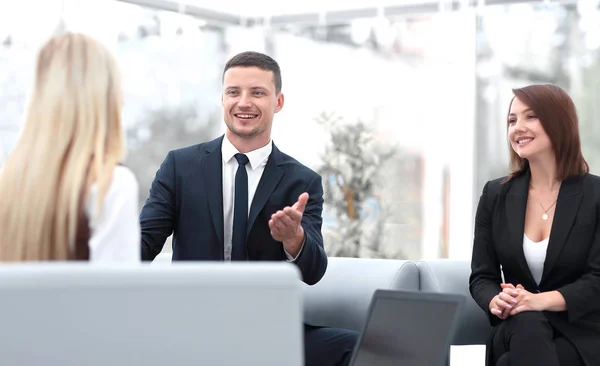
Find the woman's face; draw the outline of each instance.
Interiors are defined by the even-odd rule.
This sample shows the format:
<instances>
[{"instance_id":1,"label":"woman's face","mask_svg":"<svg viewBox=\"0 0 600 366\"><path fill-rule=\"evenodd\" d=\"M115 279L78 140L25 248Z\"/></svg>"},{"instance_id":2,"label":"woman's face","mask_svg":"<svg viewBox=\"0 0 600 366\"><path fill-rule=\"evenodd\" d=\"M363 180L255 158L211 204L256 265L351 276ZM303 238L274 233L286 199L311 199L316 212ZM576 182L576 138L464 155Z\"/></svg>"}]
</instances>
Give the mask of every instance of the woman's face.
<instances>
[{"instance_id":1,"label":"woman's face","mask_svg":"<svg viewBox=\"0 0 600 366\"><path fill-rule=\"evenodd\" d=\"M552 144L541 123L534 112L525 104L515 96L511 105L508 117L508 138L512 148L519 157L529 160L547 154L552 154Z\"/></svg>"}]
</instances>

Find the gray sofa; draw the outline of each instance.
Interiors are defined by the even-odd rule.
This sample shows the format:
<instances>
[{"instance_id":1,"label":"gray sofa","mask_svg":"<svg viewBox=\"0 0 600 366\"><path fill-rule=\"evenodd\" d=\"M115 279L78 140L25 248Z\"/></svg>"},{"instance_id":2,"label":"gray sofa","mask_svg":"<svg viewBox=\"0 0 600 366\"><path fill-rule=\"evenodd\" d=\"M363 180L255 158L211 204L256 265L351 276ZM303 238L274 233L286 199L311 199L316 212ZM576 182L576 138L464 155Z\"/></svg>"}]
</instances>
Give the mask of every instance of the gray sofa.
<instances>
[{"instance_id":1,"label":"gray sofa","mask_svg":"<svg viewBox=\"0 0 600 366\"><path fill-rule=\"evenodd\" d=\"M469 294L468 279L470 272L470 261L440 259L415 262L402 260L384 259L330 258L328 268L323 279L317 285L304 287L304 309L306 322L322 325L346 328L361 331L365 322L371 297L376 289L385 289L460 294L466 296L466 304L459 315L457 327L452 339L452 345L484 345L491 329L484 312L478 307Z\"/></svg>"},{"instance_id":2,"label":"gray sofa","mask_svg":"<svg viewBox=\"0 0 600 366\"><path fill-rule=\"evenodd\" d=\"M459 316L456 331L453 337L452 345L485 345L487 339L492 328L486 315L471 297L468 287L468 281L471 270L470 267L470 261L465 260L436 259L416 262L419 270L420 291L458 294L465 295L467 300Z\"/></svg>"},{"instance_id":3,"label":"gray sofa","mask_svg":"<svg viewBox=\"0 0 600 366\"><path fill-rule=\"evenodd\" d=\"M320 282L312 286L303 286L305 321L309 323L350 329L361 331L365 323L368 309L373 294L376 289L388 289L459 294L466 296L466 304L459 315L458 325L452 339L452 345L484 345L491 329L485 314L472 299L468 290L468 279L470 272L470 262L465 260L435 259L415 262L403 260L331 257L329 262L326 274ZM163 253L154 261L158 263L168 263L171 259L169 253Z\"/></svg>"},{"instance_id":4,"label":"gray sofa","mask_svg":"<svg viewBox=\"0 0 600 366\"><path fill-rule=\"evenodd\" d=\"M417 264L402 260L372 259L346 258L329 258L328 268L324 277L314 286L304 286L304 313L305 323L345 328L360 331L365 323L371 298L376 289L390 289L414 291L419 291L419 276Z\"/></svg>"}]
</instances>

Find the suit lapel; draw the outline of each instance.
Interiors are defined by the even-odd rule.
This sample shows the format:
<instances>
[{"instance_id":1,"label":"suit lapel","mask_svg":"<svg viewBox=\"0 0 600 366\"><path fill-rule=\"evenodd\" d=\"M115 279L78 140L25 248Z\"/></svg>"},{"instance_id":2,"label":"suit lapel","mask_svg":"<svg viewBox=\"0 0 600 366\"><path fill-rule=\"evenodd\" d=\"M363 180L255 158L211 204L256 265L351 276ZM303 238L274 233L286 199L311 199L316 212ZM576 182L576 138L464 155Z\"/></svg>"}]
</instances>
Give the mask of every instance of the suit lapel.
<instances>
[{"instance_id":1,"label":"suit lapel","mask_svg":"<svg viewBox=\"0 0 600 366\"><path fill-rule=\"evenodd\" d=\"M554 217L550 234L542 278L540 282L542 284L551 270L567 240L575 218L578 211L582 196L580 183L581 181L579 177L573 177L562 182L557 200Z\"/></svg>"},{"instance_id":2,"label":"suit lapel","mask_svg":"<svg viewBox=\"0 0 600 366\"><path fill-rule=\"evenodd\" d=\"M265 168L258 185L257 189L253 198L248 219L247 234L248 235L259 213L263 208L269 198L279 183L284 174L284 170L278 166L282 164L282 158L281 153L273 143L273 149L267 161Z\"/></svg>"},{"instance_id":3,"label":"suit lapel","mask_svg":"<svg viewBox=\"0 0 600 366\"><path fill-rule=\"evenodd\" d=\"M222 246L224 242L223 203L222 174L222 158L221 149L222 137L206 145L206 154L202 162L202 172L210 211L214 228L217 234L218 240Z\"/></svg>"},{"instance_id":4,"label":"suit lapel","mask_svg":"<svg viewBox=\"0 0 600 366\"><path fill-rule=\"evenodd\" d=\"M513 179L506 197L506 215L505 219L508 224L509 232L509 244L511 249L516 255L519 266L528 279L530 284L536 284L534 280L524 255L523 246L525 218L529 189L530 174L528 170L527 172Z\"/></svg>"}]
</instances>

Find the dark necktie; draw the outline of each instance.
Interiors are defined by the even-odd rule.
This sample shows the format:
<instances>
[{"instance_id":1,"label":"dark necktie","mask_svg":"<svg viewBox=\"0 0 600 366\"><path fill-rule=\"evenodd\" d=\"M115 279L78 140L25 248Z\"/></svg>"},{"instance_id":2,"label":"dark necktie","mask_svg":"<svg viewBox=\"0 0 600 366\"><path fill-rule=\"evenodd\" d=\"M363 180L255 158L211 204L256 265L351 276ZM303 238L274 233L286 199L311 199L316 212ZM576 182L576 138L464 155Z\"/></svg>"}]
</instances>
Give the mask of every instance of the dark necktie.
<instances>
[{"instance_id":1,"label":"dark necktie","mask_svg":"<svg viewBox=\"0 0 600 366\"><path fill-rule=\"evenodd\" d=\"M231 261L241 261L246 260L246 237L248 213L248 175L245 167L249 160L246 155L239 153L234 155L238 163L238 168L235 177L235 186L234 209L233 224Z\"/></svg>"}]
</instances>

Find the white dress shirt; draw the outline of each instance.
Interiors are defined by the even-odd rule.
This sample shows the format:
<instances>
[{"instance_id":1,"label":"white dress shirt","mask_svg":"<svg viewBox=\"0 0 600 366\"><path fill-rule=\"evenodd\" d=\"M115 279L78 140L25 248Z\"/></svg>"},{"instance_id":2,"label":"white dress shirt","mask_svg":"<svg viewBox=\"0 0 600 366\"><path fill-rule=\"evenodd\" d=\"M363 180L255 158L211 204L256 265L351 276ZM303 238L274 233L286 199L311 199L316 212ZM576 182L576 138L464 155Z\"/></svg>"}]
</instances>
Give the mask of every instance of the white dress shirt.
<instances>
[{"instance_id":1,"label":"white dress shirt","mask_svg":"<svg viewBox=\"0 0 600 366\"><path fill-rule=\"evenodd\" d=\"M86 204L86 212L90 228L90 238L88 242L90 253L90 262L141 262L141 232L139 219L138 200L139 185L134 175L128 168L121 166L115 166L111 182L104 198L103 205L98 217L94 220L97 190L97 186L93 183Z\"/></svg>"},{"instance_id":2,"label":"white dress shirt","mask_svg":"<svg viewBox=\"0 0 600 366\"><path fill-rule=\"evenodd\" d=\"M231 261L233 224L235 188L235 177L238 167L238 163L234 156L239 152L225 135L223 139L221 148L222 156L223 205L224 223L224 261ZM245 153L249 160L246 169L248 177L248 216L250 211L251 205L257 188L272 150L272 140L266 145L258 149ZM284 250L289 262L296 259L289 254ZM302 252L302 247L298 254Z\"/></svg>"}]
</instances>

